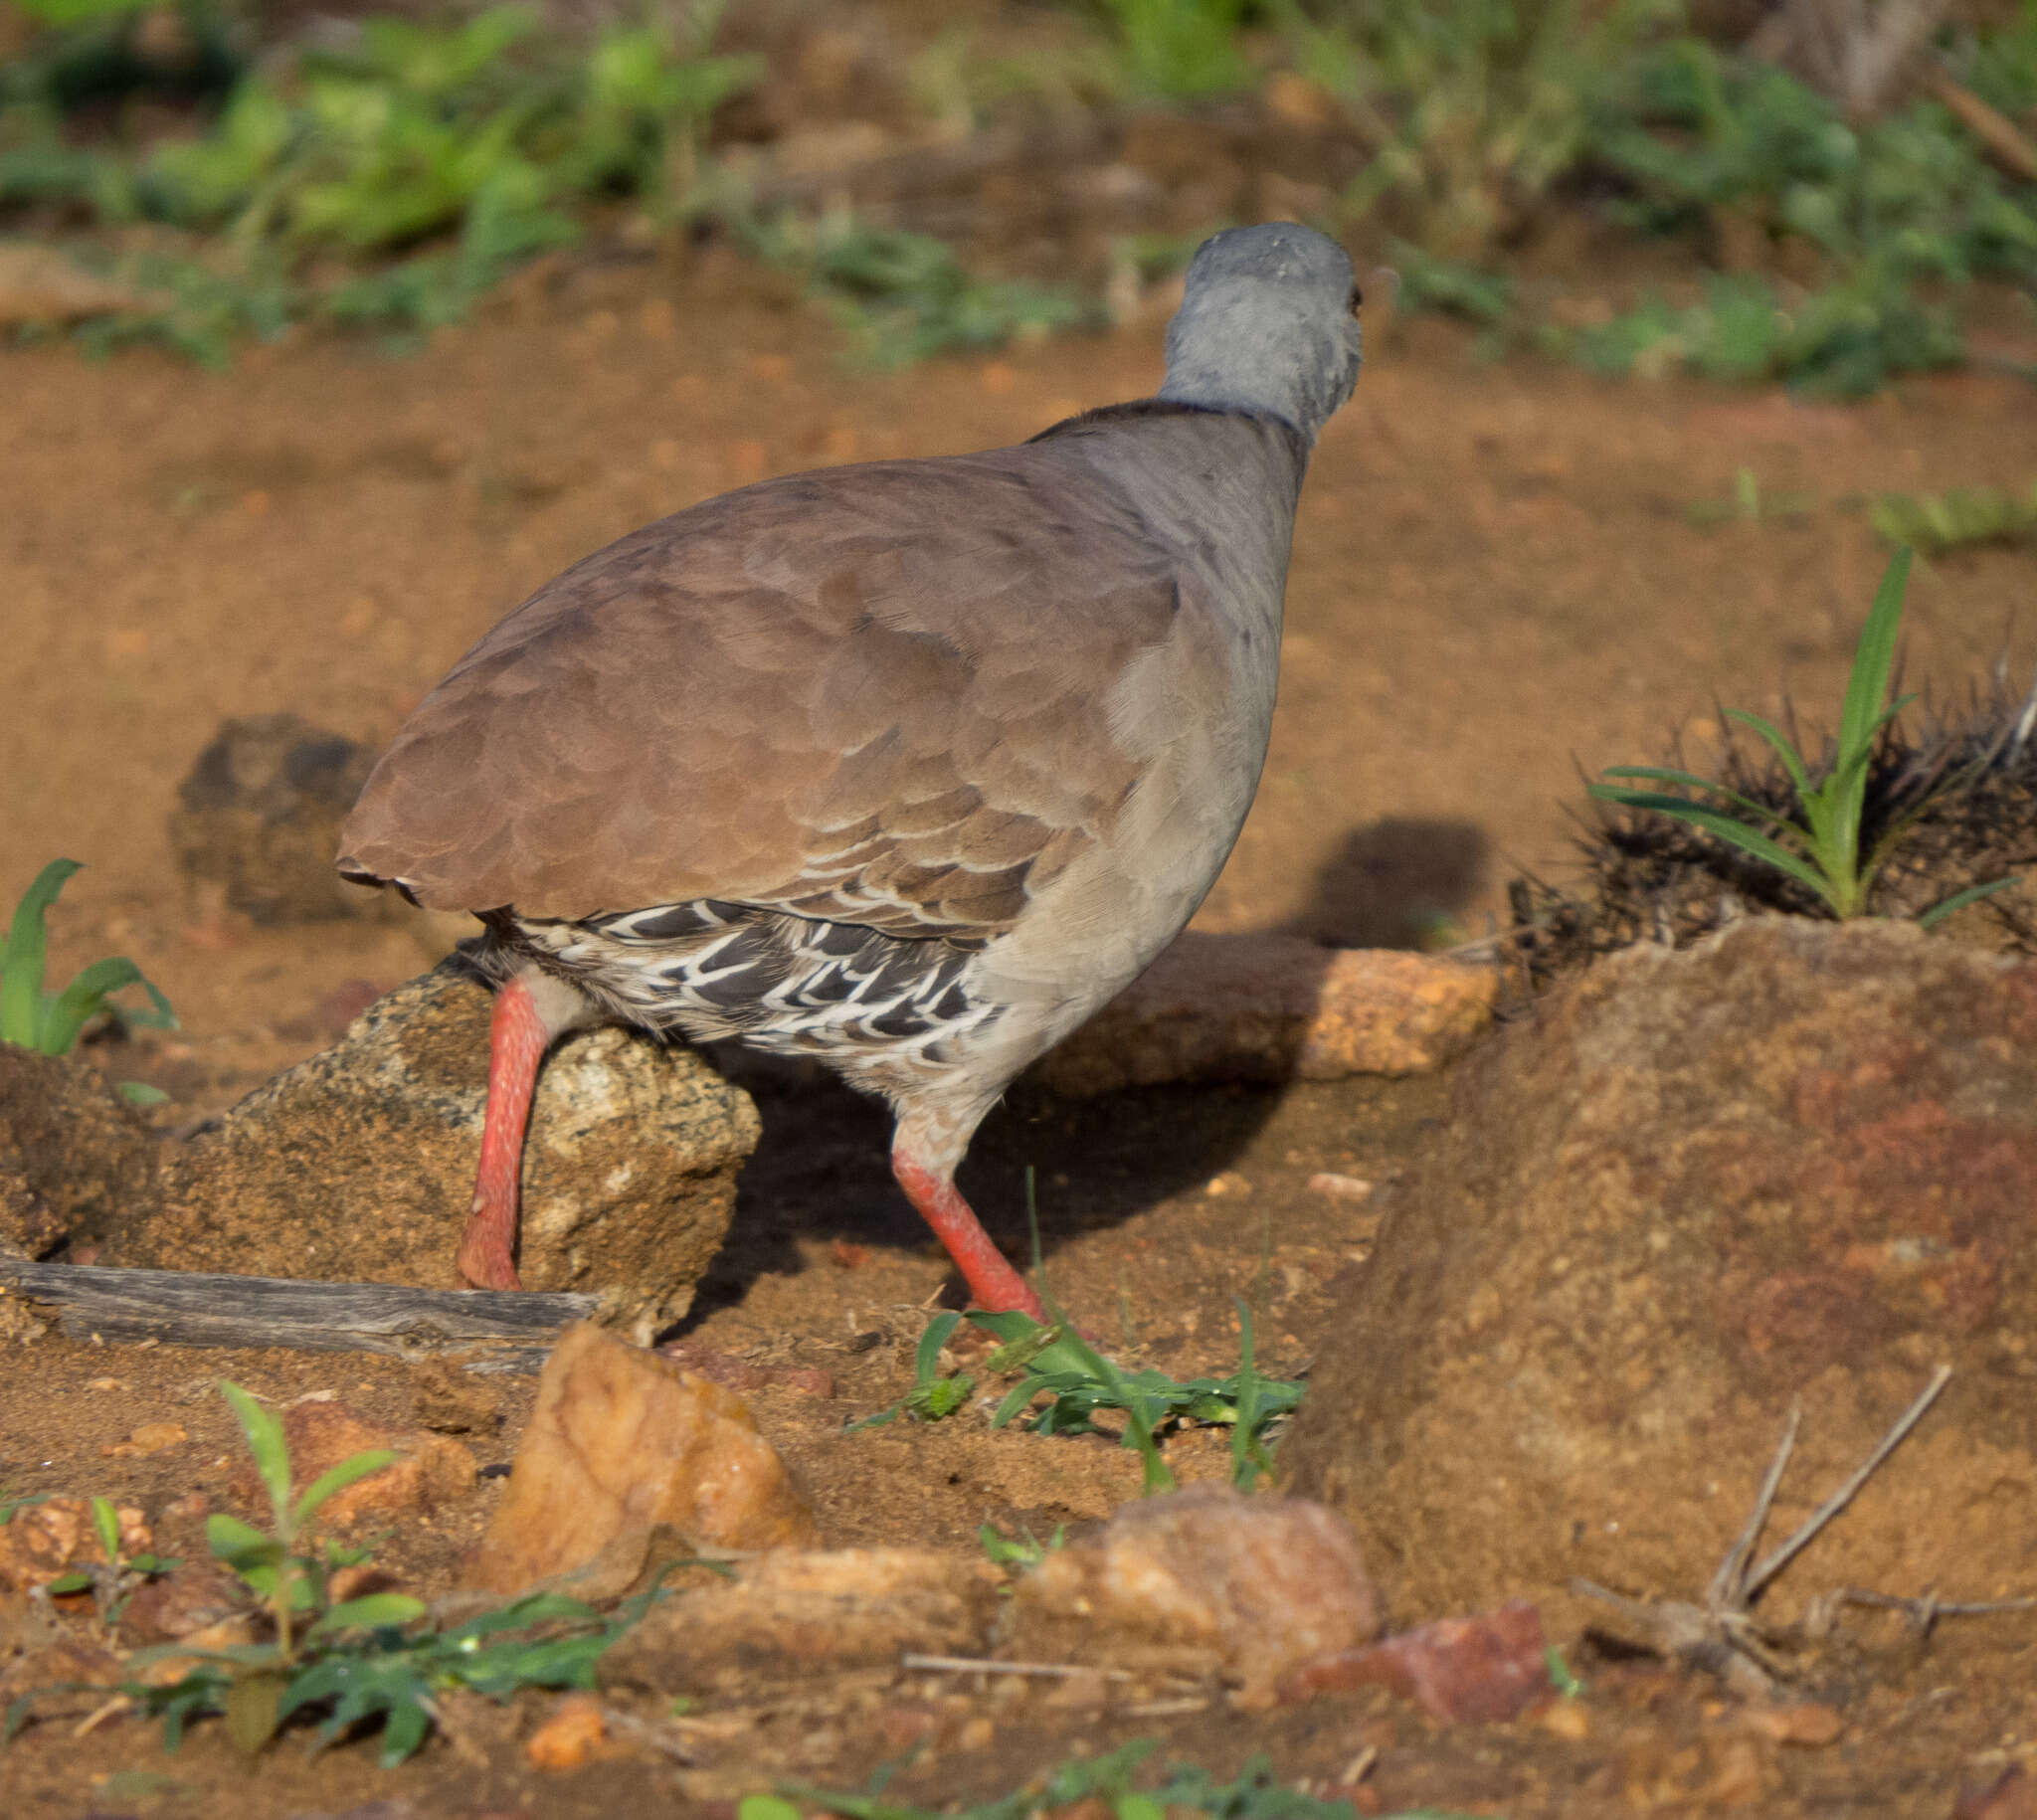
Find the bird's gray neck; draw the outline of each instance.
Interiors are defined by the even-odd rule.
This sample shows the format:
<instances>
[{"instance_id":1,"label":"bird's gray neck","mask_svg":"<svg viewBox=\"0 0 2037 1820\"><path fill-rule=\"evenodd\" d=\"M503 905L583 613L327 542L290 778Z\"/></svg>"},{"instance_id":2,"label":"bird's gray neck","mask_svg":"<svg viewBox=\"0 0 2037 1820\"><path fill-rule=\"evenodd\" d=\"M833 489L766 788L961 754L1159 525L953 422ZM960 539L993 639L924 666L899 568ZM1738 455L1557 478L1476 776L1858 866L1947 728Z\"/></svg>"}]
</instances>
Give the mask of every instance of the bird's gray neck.
<instances>
[{"instance_id":1,"label":"bird's gray neck","mask_svg":"<svg viewBox=\"0 0 2037 1820\"><path fill-rule=\"evenodd\" d=\"M1158 395L1163 400L1206 408L1273 415L1293 427L1311 447L1323 426L1351 395L1359 367L1356 327L1342 309L1272 307L1243 284L1216 281L1192 289L1167 332L1167 375Z\"/></svg>"}]
</instances>

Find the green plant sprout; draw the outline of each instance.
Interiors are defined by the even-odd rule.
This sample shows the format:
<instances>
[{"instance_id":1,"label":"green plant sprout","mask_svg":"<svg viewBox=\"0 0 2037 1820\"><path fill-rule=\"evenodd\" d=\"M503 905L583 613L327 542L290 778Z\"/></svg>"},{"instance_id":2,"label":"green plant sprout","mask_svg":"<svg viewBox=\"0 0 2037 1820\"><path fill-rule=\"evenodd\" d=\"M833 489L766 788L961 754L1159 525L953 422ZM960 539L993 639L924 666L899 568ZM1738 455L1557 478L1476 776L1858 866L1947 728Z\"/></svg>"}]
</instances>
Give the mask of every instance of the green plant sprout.
<instances>
[{"instance_id":1,"label":"green plant sprout","mask_svg":"<svg viewBox=\"0 0 2037 1820\"><path fill-rule=\"evenodd\" d=\"M1036 1538L1029 1528L1023 1528L1018 1537L1008 1537L988 1522L980 1526L978 1538L987 1557L997 1566L1025 1570L1035 1567L1051 1552L1066 1546L1066 1524L1058 1524L1045 1542Z\"/></svg>"},{"instance_id":2,"label":"green plant sprout","mask_svg":"<svg viewBox=\"0 0 2037 1820\"><path fill-rule=\"evenodd\" d=\"M1884 494L1869 506L1870 521L1877 534L1890 544L1909 545L1931 556L1965 547L1991 543L2012 544L2037 541L2037 482L2020 495L1989 487L1953 488L1932 495Z\"/></svg>"},{"instance_id":3,"label":"green plant sprout","mask_svg":"<svg viewBox=\"0 0 2037 1820\"><path fill-rule=\"evenodd\" d=\"M1772 492L1763 489L1754 469L1744 465L1736 469L1730 494L1726 499L1699 501L1686 509L1686 519L1694 525L1708 526L1731 522L1756 523L1766 520L1802 518L1813 514L1818 507L1815 495L1798 492Z\"/></svg>"},{"instance_id":4,"label":"green plant sprout","mask_svg":"<svg viewBox=\"0 0 2037 1820\"><path fill-rule=\"evenodd\" d=\"M380 1762L387 1768L407 1760L432 1730L442 1693L463 1689L500 1701L525 1688L593 1688L598 1656L639 1619L659 1590L655 1583L609 1618L578 1600L551 1593L535 1593L447 1629L419 1625L428 1607L412 1595L380 1590L334 1603L328 1594L331 1571L366 1560L366 1551L306 1545L305 1526L331 1496L391 1463L393 1453L373 1449L342 1460L292 1499L290 1460L281 1422L241 1386L223 1380L219 1386L236 1414L271 1504L272 1527L267 1533L221 1512L207 1519L207 1545L261 1605L275 1634L267 1641L200 1652L176 1642L132 1653L117 1691L147 1716L162 1721L165 1747L174 1751L193 1719L223 1714L233 1742L252 1755L293 1719L318 1715L320 1747L362 1724L381 1724ZM23 1694L7 1708L0 1740L14 1737L43 1694L77 1691L71 1683ZM168 1660L191 1665L174 1682L150 1682L145 1671ZM93 1503L102 1546L109 1516L117 1548L117 1517Z\"/></svg>"},{"instance_id":5,"label":"green plant sprout","mask_svg":"<svg viewBox=\"0 0 2037 1820\"><path fill-rule=\"evenodd\" d=\"M178 1559L161 1557L148 1550L129 1556L122 1549L118 1511L110 1499L96 1495L90 1500L93 1528L104 1560L68 1571L47 1584L46 1592L58 1596L88 1591L93 1593L96 1616L102 1628L115 1624L127 1599L148 1580L181 1564ZM38 1498L0 1506L0 1523L7 1521L18 1504L41 1502Z\"/></svg>"},{"instance_id":6,"label":"green plant sprout","mask_svg":"<svg viewBox=\"0 0 2037 1820\"><path fill-rule=\"evenodd\" d=\"M1675 768L1609 767L1605 776L1671 785L1695 797L1602 782L1588 786L1592 797L1630 810L1665 815L1690 824L1773 867L1809 890L1836 919L1863 916L1876 878L1894 846L1925 807L1921 804L1893 821L1871 853L1861 854L1862 818L1870 764L1880 734L1914 697L1907 695L1885 706L1911 559L1906 547L1891 558L1858 642L1830 768L1815 785L1803 756L1781 731L1764 718L1743 710L1727 710L1728 717L1754 730L1778 755L1796 795L1800 819L1792 819L1724 786ZM2018 881L2008 877L1965 888L1922 913L1916 920L1928 928L1953 911Z\"/></svg>"},{"instance_id":7,"label":"green plant sprout","mask_svg":"<svg viewBox=\"0 0 2037 1820\"><path fill-rule=\"evenodd\" d=\"M177 1028L169 1002L131 960L118 957L104 958L84 968L60 994L44 991L47 944L46 916L70 877L82 868L80 861L58 858L44 867L18 903L0 960L0 1040L56 1057L70 1052L89 1019L104 1011L127 1023L156 1028ZM140 1010L114 1003L111 996L136 985L149 997L150 1007Z\"/></svg>"}]
</instances>

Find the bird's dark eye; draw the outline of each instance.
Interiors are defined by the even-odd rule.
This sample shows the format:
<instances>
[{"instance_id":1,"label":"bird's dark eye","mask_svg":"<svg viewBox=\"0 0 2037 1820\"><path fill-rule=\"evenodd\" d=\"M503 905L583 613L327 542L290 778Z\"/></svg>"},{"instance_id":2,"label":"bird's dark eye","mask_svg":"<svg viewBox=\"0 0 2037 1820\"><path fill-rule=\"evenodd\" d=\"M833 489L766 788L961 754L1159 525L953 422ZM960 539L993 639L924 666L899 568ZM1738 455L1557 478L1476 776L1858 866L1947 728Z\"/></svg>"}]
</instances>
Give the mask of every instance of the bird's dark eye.
<instances>
[{"instance_id":1,"label":"bird's dark eye","mask_svg":"<svg viewBox=\"0 0 2037 1820\"><path fill-rule=\"evenodd\" d=\"M1349 304L1350 311L1355 315L1359 312L1364 301L1361 287L1355 283L1351 292Z\"/></svg>"}]
</instances>

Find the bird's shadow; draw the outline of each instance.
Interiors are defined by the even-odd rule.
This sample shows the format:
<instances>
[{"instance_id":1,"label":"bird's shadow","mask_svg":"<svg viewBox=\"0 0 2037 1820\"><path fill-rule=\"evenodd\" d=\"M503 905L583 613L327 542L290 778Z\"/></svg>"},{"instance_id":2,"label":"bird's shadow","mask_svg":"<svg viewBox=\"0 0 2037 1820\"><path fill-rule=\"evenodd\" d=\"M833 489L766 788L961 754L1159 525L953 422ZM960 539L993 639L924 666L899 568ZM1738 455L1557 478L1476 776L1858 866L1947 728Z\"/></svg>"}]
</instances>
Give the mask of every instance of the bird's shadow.
<instances>
[{"instance_id":1,"label":"bird's shadow","mask_svg":"<svg viewBox=\"0 0 2037 1820\"><path fill-rule=\"evenodd\" d=\"M1271 1115L1285 1089L1279 1084L1214 1083L1133 1089L1089 1099L1061 1099L1022 1077L984 1123L958 1175L958 1183L1004 1253L1022 1265L1032 1251L1024 1180L1032 1171L1042 1257L1050 1271L1055 1248L1081 1232L1110 1227L1158 1201L1199 1186L1232 1166ZM803 1241L927 1250L936 1243L893 1182L889 1170L890 1112L814 1064L787 1063L724 1044L712 1051L718 1067L753 1094L764 1132L741 1177L732 1230L701 1284L682 1331L744 1298L758 1277L801 1270ZM1418 948L1464 911L1481 885L1491 849L1482 829L1465 821L1389 818L1356 829L1318 873L1309 902L1277 932L1302 936L1330 951L1341 946ZM954 1279L947 1298L959 1304L960 1282Z\"/></svg>"}]
</instances>

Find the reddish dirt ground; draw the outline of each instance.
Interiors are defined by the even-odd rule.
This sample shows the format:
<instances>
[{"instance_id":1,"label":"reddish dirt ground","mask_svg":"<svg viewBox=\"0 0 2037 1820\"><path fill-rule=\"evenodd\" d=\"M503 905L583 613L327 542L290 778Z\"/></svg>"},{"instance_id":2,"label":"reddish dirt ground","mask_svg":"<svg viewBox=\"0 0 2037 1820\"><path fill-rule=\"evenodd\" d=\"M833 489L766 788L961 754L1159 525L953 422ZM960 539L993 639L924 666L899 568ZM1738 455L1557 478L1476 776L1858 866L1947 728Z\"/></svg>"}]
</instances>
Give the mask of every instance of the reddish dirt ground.
<instances>
[{"instance_id":1,"label":"reddish dirt ground","mask_svg":"<svg viewBox=\"0 0 2037 1820\"><path fill-rule=\"evenodd\" d=\"M865 456L963 450L1018 440L1074 409L1153 390L1161 321L879 377L846 370L823 318L712 253L679 271L647 261L563 270L406 361L319 339L254 352L223 376L141 354L93 367L55 347L8 356L0 414L0 587L15 709L0 725L11 815L0 901L60 852L87 862L53 920L56 973L107 952L130 954L176 1002L184 1029L98 1052L111 1072L165 1087L164 1131L217 1110L343 1027L349 982L391 985L428 965L431 940L393 920L257 929L181 885L163 832L177 783L223 716L283 709L375 743L489 622L563 565L648 518L760 475ZM2037 415L2026 383L1978 373L1911 382L1857 408L1476 361L1454 330L1416 323L1378 344L1356 401L1323 438L1297 532L1280 720L1258 805L1202 927L1291 927L1347 944L1445 943L1484 932L1516 867L1563 875L1581 768L1657 759L1679 725L1702 760L1716 706L1835 705L1884 555L1850 497L2037 476ZM1650 1667L1595 1665L1581 1725L1435 1728L1385 1694L1341 1697L1263 1719L1093 1711L898 1675L818 1691L742 1679L708 1701L696 1766L636 1754L544 1779L511 1750L478 1775L439 1743L393 1775L357 1745L308 1761L291 1738L248 1768L209 1726L172 1758L134 1722L32 1729L0 1762L11 1815L300 1815L392 1801L416 1815L683 1813L784 1777L848 1788L897 1749L898 1711L993 1717L991 1740L930 1750L894 1786L929 1803L1005 1791L1071 1750L1145 1735L1227 1774L1252 1749L1324 1787L1373 1747L1366 1802L1527 1815L1712 1811L1943 1814L2030 1747L2037 1657L1941 1636L1928 1653L1853 1692L1840 1743L1806 1750L1749 1732L1738 1709ZM1234 1295L1252 1298L1273 1370L1305 1363L1331 1312L1330 1279L1365 1247L1376 1214L1306 1193L1318 1169L1388 1181L1415 1158L1445 1099L1437 1082L1156 1092L1067 1106L1022 1089L987 1129L965 1178L999 1235L1022 1243L1021 1169L1037 1167L1048 1266L1074 1316L1123 1356L1189 1375L1235 1366ZM835 1371L837 1399L760 1392L757 1413L808 1486L830 1541L973 1548L976 1525L1090 1520L1137 1489L1129 1454L932 1427L843 1435L842 1420L895 1400L944 1267L885 1178L879 1115L834 1087L764 1081L765 1142L690 1331L707 1345ZM111 1494L149 1507L226 1482L236 1443L209 1381L229 1374L278 1399L330 1388L370 1418L410 1419L410 1368L373 1358L95 1349L44 1338L0 1370L0 1488ZM1919 569L1908 614L1908 680L1954 696L2003 654L2019 683L2037 650L2031 555L1986 551ZM494 1480L465 1505L387 1543L387 1564L429 1589L487 1517ZM1727 495L1740 467L1822 502L1806 519L1697 528L1686 509ZM139 1461L100 1450L153 1419L185 1422L187 1442ZM507 1459L530 1393L516 1384L479 1455ZM1228 1170L1250 1192L1205 1192Z\"/></svg>"}]
</instances>

